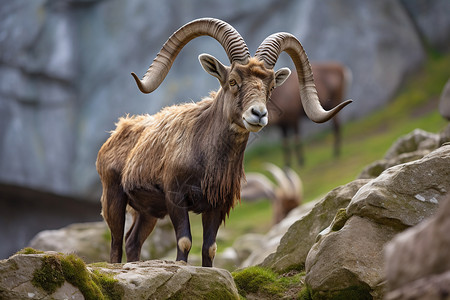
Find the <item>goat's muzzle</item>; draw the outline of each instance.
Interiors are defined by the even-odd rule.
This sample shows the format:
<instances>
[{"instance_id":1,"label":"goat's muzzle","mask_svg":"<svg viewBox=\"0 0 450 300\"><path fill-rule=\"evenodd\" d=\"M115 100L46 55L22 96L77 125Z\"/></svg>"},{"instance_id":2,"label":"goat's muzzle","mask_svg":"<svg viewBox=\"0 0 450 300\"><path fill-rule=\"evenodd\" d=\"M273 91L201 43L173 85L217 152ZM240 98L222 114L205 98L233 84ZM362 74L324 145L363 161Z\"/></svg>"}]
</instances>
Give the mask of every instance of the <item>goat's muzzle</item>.
<instances>
[{"instance_id":1,"label":"goat's muzzle","mask_svg":"<svg viewBox=\"0 0 450 300\"><path fill-rule=\"evenodd\" d=\"M251 132L256 132L260 131L263 127L267 125L268 121L268 113L267 109L265 105L253 105L245 111L242 118L243 118L243 122L246 129Z\"/></svg>"}]
</instances>

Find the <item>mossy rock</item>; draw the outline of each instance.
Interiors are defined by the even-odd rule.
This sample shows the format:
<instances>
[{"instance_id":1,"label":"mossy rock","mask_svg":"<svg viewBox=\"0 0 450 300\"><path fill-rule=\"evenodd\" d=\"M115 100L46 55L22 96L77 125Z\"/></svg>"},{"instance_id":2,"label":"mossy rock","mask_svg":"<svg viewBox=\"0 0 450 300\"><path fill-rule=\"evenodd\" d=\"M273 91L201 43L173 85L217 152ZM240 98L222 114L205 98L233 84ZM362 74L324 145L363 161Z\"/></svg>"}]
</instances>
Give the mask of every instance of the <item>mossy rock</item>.
<instances>
[{"instance_id":1,"label":"mossy rock","mask_svg":"<svg viewBox=\"0 0 450 300\"><path fill-rule=\"evenodd\" d=\"M305 274L304 272L290 271L283 274L278 274L269 269L256 266L252 266L232 273L234 279L239 292L242 298L273 299L290 298L297 298L302 288Z\"/></svg>"},{"instance_id":2,"label":"mossy rock","mask_svg":"<svg viewBox=\"0 0 450 300\"><path fill-rule=\"evenodd\" d=\"M7 259L0 261L0 299L64 299L152 299L240 299L231 274L225 269L194 267L181 262L159 261L150 261L121 264L98 263L87 265L80 258L73 254L64 254L53 252L38 253L32 249L27 249Z\"/></svg>"}]
</instances>

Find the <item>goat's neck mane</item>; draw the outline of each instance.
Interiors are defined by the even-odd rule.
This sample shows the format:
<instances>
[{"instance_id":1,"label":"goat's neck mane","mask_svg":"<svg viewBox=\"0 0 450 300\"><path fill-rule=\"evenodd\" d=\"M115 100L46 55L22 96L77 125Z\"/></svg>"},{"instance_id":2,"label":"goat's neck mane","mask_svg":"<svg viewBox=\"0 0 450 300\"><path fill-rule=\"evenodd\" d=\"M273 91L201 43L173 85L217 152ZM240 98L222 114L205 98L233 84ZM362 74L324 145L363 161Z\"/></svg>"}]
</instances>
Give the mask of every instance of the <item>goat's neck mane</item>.
<instances>
[{"instance_id":1,"label":"goat's neck mane","mask_svg":"<svg viewBox=\"0 0 450 300\"><path fill-rule=\"evenodd\" d=\"M217 93L213 92L210 96L211 100L209 107L204 111L204 118L200 118L203 124L197 124L202 127L203 139L205 155L204 166L204 177L201 183L201 187L205 196L212 206L224 206L223 219L228 215L231 209L240 198L240 188L241 180L244 175L243 164L244 152L249 135L247 131L241 129L235 124L231 124L226 110L227 104L224 92L221 88Z\"/></svg>"}]
</instances>

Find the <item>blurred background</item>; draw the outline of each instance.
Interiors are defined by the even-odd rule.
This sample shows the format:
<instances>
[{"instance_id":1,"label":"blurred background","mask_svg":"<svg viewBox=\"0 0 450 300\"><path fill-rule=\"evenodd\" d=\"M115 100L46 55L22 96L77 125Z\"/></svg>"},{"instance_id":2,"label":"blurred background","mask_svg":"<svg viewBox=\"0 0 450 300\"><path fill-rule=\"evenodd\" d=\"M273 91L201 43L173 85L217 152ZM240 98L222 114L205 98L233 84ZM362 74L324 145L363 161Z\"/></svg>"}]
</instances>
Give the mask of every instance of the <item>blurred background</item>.
<instances>
[{"instance_id":1,"label":"blurred background","mask_svg":"<svg viewBox=\"0 0 450 300\"><path fill-rule=\"evenodd\" d=\"M450 74L450 2L446 0L383 0L375 1L341 0L334 1L294 0L207 1L197 0L127 0L0 0L0 206L0 258L5 258L26 245L35 234L44 229L55 229L72 223L101 220L99 203L101 186L95 167L97 152L108 136L118 118L126 114L153 114L165 106L186 101L196 101L219 87L217 80L204 72L197 60L198 54L209 53L228 65L226 53L215 40L205 37L196 38L182 50L165 80L155 92L145 95L138 90L130 72L142 76L168 37L183 24L200 17L215 17L230 23L244 38L252 54L264 39L273 32L286 31L292 33L301 41L311 61L338 61L352 70L353 80L346 97L355 100L338 115L344 124L342 154L338 159L332 156L332 137L329 124L316 125L304 120L302 127L305 149L305 167L293 166L304 182L305 201L313 199L335 187L353 179L365 165L381 157L395 138L417 127L437 132L447 124L437 113L439 95ZM246 156L246 171L260 171L264 162L270 161L278 165L283 165L280 134L276 129L269 128L251 137ZM266 231L270 225L271 211L268 203L235 208L236 220L240 220L239 214L246 216L238 226L242 232L247 230ZM288 56L283 54L275 67L294 67ZM233 229L233 212L226 227ZM267 225L261 225L261 218L267 218ZM255 219L260 227L250 224Z\"/></svg>"}]
</instances>

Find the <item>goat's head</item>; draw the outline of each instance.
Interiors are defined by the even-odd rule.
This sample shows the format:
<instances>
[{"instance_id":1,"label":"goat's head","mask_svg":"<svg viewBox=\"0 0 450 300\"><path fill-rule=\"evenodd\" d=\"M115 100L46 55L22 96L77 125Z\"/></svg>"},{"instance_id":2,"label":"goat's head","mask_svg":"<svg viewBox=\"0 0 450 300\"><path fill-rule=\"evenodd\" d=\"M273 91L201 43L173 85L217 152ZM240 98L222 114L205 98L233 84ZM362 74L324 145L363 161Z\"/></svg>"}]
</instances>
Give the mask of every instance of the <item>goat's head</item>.
<instances>
[{"instance_id":1,"label":"goat's head","mask_svg":"<svg viewBox=\"0 0 450 300\"><path fill-rule=\"evenodd\" d=\"M294 36L288 33L277 33L266 38L256 51L255 57L251 58L246 44L240 34L230 25L220 20L208 18L195 20L183 26L168 39L141 81L133 72L132 74L140 90L145 93L149 93L156 89L164 79L178 54L189 41L199 36L206 35L213 37L223 46L231 63L230 67L224 65L211 55L206 54L200 55L199 59L204 69L210 74L218 79L226 98L226 104L230 106L226 110L230 121L249 131L258 131L266 125L268 121L266 103L273 88L281 84L286 80L290 73L289 69L283 68L274 73L273 69L281 52L286 51L294 61L299 80L302 103L306 113L310 119L316 122L326 122L351 101L344 102L329 111L325 111L321 105L318 98L309 61L301 44Z\"/></svg>"},{"instance_id":2,"label":"goat's head","mask_svg":"<svg viewBox=\"0 0 450 300\"><path fill-rule=\"evenodd\" d=\"M254 58L250 58L247 64L234 63L229 67L225 66L213 56L206 54L199 55L200 62L206 72L215 77L219 80L225 99L223 99L228 120L242 128L252 132L256 132L263 128L268 122L268 112L266 106L267 101L273 89L284 82L290 74L290 70L284 67L275 73L271 68L266 68L263 62Z\"/></svg>"}]
</instances>

